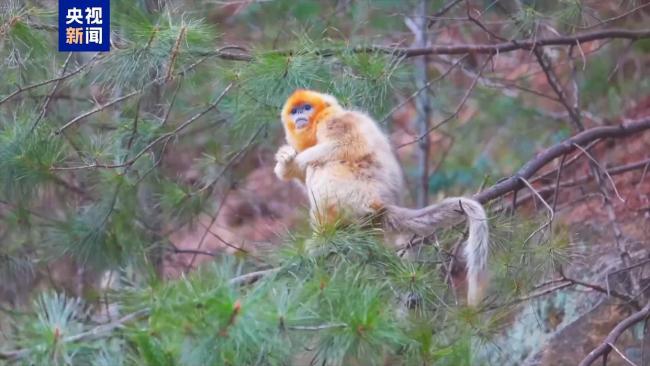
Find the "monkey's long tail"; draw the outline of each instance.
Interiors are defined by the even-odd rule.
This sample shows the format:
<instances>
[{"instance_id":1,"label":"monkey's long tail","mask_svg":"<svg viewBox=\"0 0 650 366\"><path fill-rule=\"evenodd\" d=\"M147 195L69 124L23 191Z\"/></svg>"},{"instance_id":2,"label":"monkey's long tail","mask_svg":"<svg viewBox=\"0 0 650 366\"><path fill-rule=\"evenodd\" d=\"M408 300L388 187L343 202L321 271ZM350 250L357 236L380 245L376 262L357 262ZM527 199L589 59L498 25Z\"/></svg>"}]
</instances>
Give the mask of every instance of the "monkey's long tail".
<instances>
[{"instance_id":1,"label":"monkey's long tail","mask_svg":"<svg viewBox=\"0 0 650 366\"><path fill-rule=\"evenodd\" d=\"M461 197L449 197L438 203L419 209L413 209L396 206L386 206L384 221L386 228L402 232L411 232L418 235L426 236L431 235L436 229L456 225L466 218L469 224L469 235L463 251L467 262L468 304L475 307L482 299L484 290L487 284L487 274L486 267L489 250L489 228L486 214L481 204L473 199Z\"/></svg>"}]
</instances>

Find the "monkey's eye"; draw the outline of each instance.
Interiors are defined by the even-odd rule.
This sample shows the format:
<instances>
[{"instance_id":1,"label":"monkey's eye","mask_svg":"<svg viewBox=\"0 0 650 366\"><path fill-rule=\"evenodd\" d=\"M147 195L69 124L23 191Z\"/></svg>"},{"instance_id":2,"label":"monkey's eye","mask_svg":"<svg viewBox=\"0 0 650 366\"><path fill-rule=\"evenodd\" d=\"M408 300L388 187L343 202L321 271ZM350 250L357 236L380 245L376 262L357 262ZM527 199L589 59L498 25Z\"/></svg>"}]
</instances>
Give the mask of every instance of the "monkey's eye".
<instances>
[{"instance_id":1,"label":"monkey's eye","mask_svg":"<svg viewBox=\"0 0 650 366\"><path fill-rule=\"evenodd\" d=\"M290 112L292 114L296 114L297 113L297 109L296 108L292 108Z\"/></svg>"},{"instance_id":2,"label":"monkey's eye","mask_svg":"<svg viewBox=\"0 0 650 366\"><path fill-rule=\"evenodd\" d=\"M303 108L306 112L307 111L311 110L312 106L311 108L311 105L307 104L305 104Z\"/></svg>"}]
</instances>

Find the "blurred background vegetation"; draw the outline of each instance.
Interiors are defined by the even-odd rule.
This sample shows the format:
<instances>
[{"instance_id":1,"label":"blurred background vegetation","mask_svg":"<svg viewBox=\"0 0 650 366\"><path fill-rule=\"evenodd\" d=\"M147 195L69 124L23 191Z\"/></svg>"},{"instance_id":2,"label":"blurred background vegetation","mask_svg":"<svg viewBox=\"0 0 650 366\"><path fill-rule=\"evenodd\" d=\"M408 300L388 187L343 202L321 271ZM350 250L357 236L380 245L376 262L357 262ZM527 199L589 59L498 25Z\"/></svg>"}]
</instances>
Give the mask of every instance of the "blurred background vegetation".
<instances>
[{"instance_id":1,"label":"blurred background vegetation","mask_svg":"<svg viewBox=\"0 0 650 366\"><path fill-rule=\"evenodd\" d=\"M548 163L533 182L536 189L503 194L489 203L494 253L491 258L492 286L486 304L477 310L463 307L463 259L455 255L463 237L463 226L419 241L418 255L411 262L377 240L377 236L358 227L328 228L312 236L307 226L305 192L296 184L278 181L272 174L273 153L284 139L278 113L286 97L298 87L332 93L347 107L367 111L390 134L409 184L409 206L421 206L449 195L473 195L508 177L543 150L583 130L650 116L650 5L649 1L531 0L485 1L297 0L159 0L111 0L111 51L107 53L58 53L56 0L3 0L0 7L0 363L34 365L356 365L577 364L622 318L645 304L650 182L647 178L650 136L642 131L628 140L601 140L588 155L578 152ZM441 45L471 45L558 38L603 31L604 35L588 41L502 52L434 52L416 57L403 50ZM643 323L626 334L621 354L640 365L648 361ZM603 169L632 165L604 182L593 178L594 161ZM639 34L614 38L605 33L614 27ZM628 362L614 352L610 362Z\"/></svg>"}]
</instances>

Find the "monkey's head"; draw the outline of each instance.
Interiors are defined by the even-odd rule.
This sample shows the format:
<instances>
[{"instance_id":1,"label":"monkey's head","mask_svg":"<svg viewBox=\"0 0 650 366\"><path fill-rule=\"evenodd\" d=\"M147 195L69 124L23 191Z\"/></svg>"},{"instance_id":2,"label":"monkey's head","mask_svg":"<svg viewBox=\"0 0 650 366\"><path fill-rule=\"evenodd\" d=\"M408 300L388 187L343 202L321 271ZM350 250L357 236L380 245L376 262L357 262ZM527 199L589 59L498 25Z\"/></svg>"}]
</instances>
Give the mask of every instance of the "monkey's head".
<instances>
[{"instance_id":1,"label":"monkey's head","mask_svg":"<svg viewBox=\"0 0 650 366\"><path fill-rule=\"evenodd\" d=\"M282 109L281 116L288 143L298 152L302 151L316 144L316 134L318 123L323 120L335 110L341 108L337 100L333 96L309 90L299 89L290 95Z\"/></svg>"}]
</instances>

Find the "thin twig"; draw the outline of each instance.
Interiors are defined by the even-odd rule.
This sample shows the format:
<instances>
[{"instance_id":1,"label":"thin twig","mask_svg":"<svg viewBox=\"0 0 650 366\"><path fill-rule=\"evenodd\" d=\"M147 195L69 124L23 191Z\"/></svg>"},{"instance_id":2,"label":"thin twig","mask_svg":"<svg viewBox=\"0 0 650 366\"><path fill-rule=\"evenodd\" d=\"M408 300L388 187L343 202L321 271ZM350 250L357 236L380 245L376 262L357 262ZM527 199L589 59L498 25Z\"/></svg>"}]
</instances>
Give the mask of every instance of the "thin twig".
<instances>
[{"instance_id":1,"label":"thin twig","mask_svg":"<svg viewBox=\"0 0 650 366\"><path fill-rule=\"evenodd\" d=\"M547 78L548 83L556 94L560 102L566 109L572 122L573 122L577 130L580 131L585 130L578 111L569 104L567 96L557 75L554 70L549 57L545 54L543 49L539 47L534 47L533 52L537 59L539 64Z\"/></svg>"},{"instance_id":2,"label":"thin twig","mask_svg":"<svg viewBox=\"0 0 650 366\"><path fill-rule=\"evenodd\" d=\"M562 172L566 158L566 154L565 153L562 157L560 165L557 171L556 181L555 184L553 202L552 206L552 210L556 210L558 198L559 196L560 180Z\"/></svg>"},{"instance_id":3,"label":"thin twig","mask_svg":"<svg viewBox=\"0 0 650 366\"><path fill-rule=\"evenodd\" d=\"M455 110L452 114L443 120L431 127L426 131L415 139L406 143L400 145L395 148L399 149L409 145L419 142L426 137L432 132L448 122L458 116L462 108L468 99L471 93L474 89L483 71L489 63L492 57L488 57L481 67L475 78L472 81Z\"/></svg>"},{"instance_id":4,"label":"thin twig","mask_svg":"<svg viewBox=\"0 0 650 366\"><path fill-rule=\"evenodd\" d=\"M207 251L194 249L181 249L173 245L172 246L172 247L167 249L170 251L174 253L175 254L185 254L202 255L206 256L215 257L216 255L215 253Z\"/></svg>"},{"instance_id":5,"label":"thin twig","mask_svg":"<svg viewBox=\"0 0 650 366\"><path fill-rule=\"evenodd\" d=\"M633 366L638 366L633 362L623 353L612 343L608 343L609 346L622 358L629 364Z\"/></svg>"},{"instance_id":6,"label":"thin twig","mask_svg":"<svg viewBox=\"0 0 650 366\"><path fill-rule=\"evenodd\" d=\"M170 102L169 107L168 107L163 119L161 123L161 126L165 126L168 120L171 113L171 111L176 100L178 94L182 86L182 84L184 79L182 76L178 81Z\"/></svg>"},{"instance_id":7,"label":"thin twig","mask_svg":"<svg viewBox=\"0 0 650 366\"><path fill-rule=\"evenodd\" d=\"M526 296L520 297L518 298L503 304L497 304L487 307L483 310L492 310L504 307L508 307L514 305L524 302L529 301L542 296L548 295L562 289L573 286L575 284L568 282L562 283L556 286L543 290L535 292Z\"/></svg>"},{"instance_id":8,"label":"thin twig","mask_svg":"<svg viewBox=\"0 0 650 366\"><path fill-rule=\"evenodd\" d=\"M468 55L464 55L451 65L445 72L434 79L430 80L425 84L408 97L399 103L395 106L380 120L380 124L382 124L396 112L409 102L420 94L423 90L427 89L432 85L440 80L444 78L465 59L469 56Z\"/></svg>"},{"instance_id":9,"label":"thin twig","mask_svg":"<svg viewBox=\"0 0 650 366\"><path fill-rule=\"evenodd\" d=\"M252 145L262 131L266 129L266 125L261 125L258 129L251 137L247 142L226 164L215 178L210 182L198 190L195 194L203 192L207 190L211 190L223 177L226 171L235 164Z\"/></svg>"},{"instance_id":10,"label":"thin twig","mask_svg":"<svg viewBox=\"0 0 650 366\"><path fill-rule=\"evenodd\" d=\"M229 190L221 200L218 206L214 215L210 215L211 219L210 223L206 227L204 233L203 233L199 242L195 249L200 250L203 246L208 233L216 221L225 205L226 199L227 201ZM186 266L186 271L188 271L192 268L197 257L195 253L191 258L189 262Z\"/></svg>"},{"instance_id":11,"label":"thin twig","mask_svg":"<svg viewBox=\"0 0 650 366\"><path fill-rule=\"evenodd\" d=\"M336 328L343 328L348 327L348 325L344 323L334 323L332 324L325 324L309 326L306 325L302 326L298 325L292 326L287 327L292 330L316 331Z\"/></svg>"},{"instance_id":12,"label":"thin twig","mask_svg":"<svg viewBox=\"0 0 650 366\"><path fill-rule=\"evenodd\" d=\"M536 195L538 199L542 202L549 212L549 216L548 221L530 234L524 242L525 243L529 241L533 236L545 228L551 225L554 218L554 210L543 198L525 178L519 177L520 180Z\"/></svg>"},{"instance_id":13,"label":"thin twig","mask_svg":"<svg viewBox=\"0 0 650 366\"><path fill-rule=\"evenodd\" d=\"M459 4L462 0L451 0L446 4L439 10L431 16L428 24L427 25L428 28L431 28L435 23L437 19L435 19L442 16L452 9L455 5ZM421 15L424 16L424 14Z\"/></svg>"},{"instance_id":14,"label":"thin twig","mask_svg":"<svg viewBox=\"0 0 650 366\"><path fill-rule=\"evenodd\" d=\"M479 19L482 14L479 13L479 18L477 18L471 15L471 11L470 2L466 0L466 15L468 20L476 25L486 33L491 38L498 39L496 40L503 41L507 41L509 40L496 34L490 30L484 25L481 23Z\"/></svg>"},{"instance_id":15,"label":"thin twig","mask_svg":"<svg viewBox=\"0 0 650 366\"><path fill-rule=\"evenodd\" d=\"M606 24L612 22L619 20L632 14L646 7L650 6L650 3L647 3L640 5L624 13L601 21L599 23L584 27L579 27L582 29L592 29Z\"/></svg>"},{"instance_id":16,"label":"thin twig","mask_svg":"<svg viewBox=\"0 0 650 366\"><path fill-rule=\"evenodd\" d=\"M101 105L86 112L74 118L66 123L55 131L55 134L58 135L71 126L77 123L81 120L89 116L104 110L104 109L141 93L142 93L142 90L137 90L130 93L119 97L113 100Z\"/></svg>"},{"instance_id":17,"label":"thin twig","mask_svg":"<svg viewBox=\"0 0 650 366\"><path fill-rule=\"evenodd\" d=\"M95 62L99 55L99 52L88 62L71 72L67 74L54 78L35 83L25 87L20 87L16 90L2 99L0 101L0 105L17 95L23 92L45 85L61 81L71 77L79 73L89 66Z\"/></svg>"},{"instance_id":18,"label":"thin twig","mask_svg":"<svg viewBox=\"0 0 650 366\"><path fill-rule=\"evenodd\" d=\"M609 180L616 195L622 203L626 201L621 197L613 180L613 179L606 169L603 168L600 164L592 155L588 153L588 151L579 145L575 143L572 144L577 148L582 151L582 153L590 159L597 167L608 179Z\"/></svg>"},{"instance_id":19,"label":"thin twig","mask_svg":"<svg viewBox=\"0 0 650 366\"><path fill-rule=\"evenodd\" d=\"M63 79L58 79L55 83L50 93L46 97L41 107L41 111L36 119L33 123L30 129L30 134L35 130L38 124L42 118L45 114L54 94L55 94L62 80ZM61 71L60 76L64 75L67 68L72 57L73 52L70 52L67 57L62 67Z\"/></svg>"},{"instance_id":20,"label":"thin twig","mask_svg":"<svg viewBox=\"0 0 650 366\"><path fill-rule=\"evenodd\" d=\"M645 179L647 173L650 166L650 159L647 159L647 162L645 163L642 175L638 183L636 188L638 189L642 186L641 185Z\"/></svg>"},{"instance_id":21,"label":"thin twig","mask_svg":"<svg viewBox=\"0 0 650 366\"><path fill-rule=\"evenodd\" d=\"M167 72L165 78L165 82L169 82L173 75L174 64L178 55L181 43L184 36L186 32L186 26L183 26L180 31L172 50Z\"/></svg>"},{"instance_id":22,"label":"thin twig","mask_svg":"<svg viewBox=\"0 0 650 366\"><path fill-rule=\"evenodd\" d=\"M559 270L561 278L572 283L576 285L584 287L592 290L618 299L630 304L636 308L640 308L638 302L634 300L634 298L616 291L614 291L608 288L604 288L601 286L583 281L568 277L567 277L562 269Z\"/></svg>"},{"instance_id":23,"label":"thin twig","mask_svg":"<svg viewBox=\"0 0 650 366\"><path fill-rule=\"evenodd\" d=\"M63 133L65 129L74 124L78 122L82 119L88 116L98 112L104 109L109 106L134 96L143 92L146 87L156 84L164 80L164 76L150 81L145 84L141 89L120 97L116 99L76 117L55 131L56 135ZM178 72L177 75L182 77L206 60L206 58L201 58L196 62L190 65L186 68ZM233 85L232 82L229 87Z\"/></svg>"}]
</instances>

